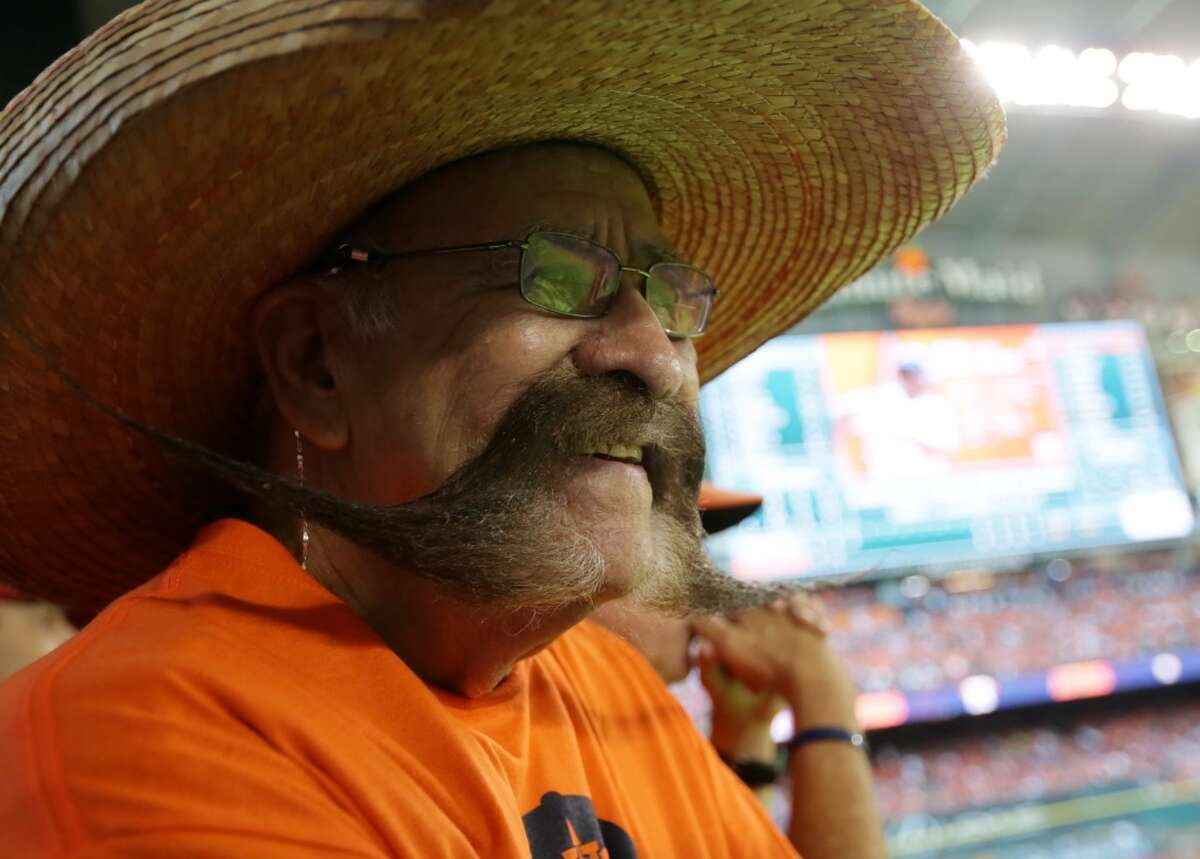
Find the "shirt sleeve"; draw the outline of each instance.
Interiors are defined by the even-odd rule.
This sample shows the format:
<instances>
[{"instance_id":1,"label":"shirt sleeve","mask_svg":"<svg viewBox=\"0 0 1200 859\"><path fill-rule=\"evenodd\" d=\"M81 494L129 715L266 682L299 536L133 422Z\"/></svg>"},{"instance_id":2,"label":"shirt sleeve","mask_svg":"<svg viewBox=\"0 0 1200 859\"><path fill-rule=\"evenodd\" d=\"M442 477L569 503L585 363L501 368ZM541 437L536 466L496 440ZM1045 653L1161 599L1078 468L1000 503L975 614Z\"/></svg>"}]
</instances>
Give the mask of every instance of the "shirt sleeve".
<instances>
[{"instance_id":1,"label":"shirt sleeve","mask_svg":"<svg viewBox=\"0 0 1200 859\"><path fill-rule=\"evenodd\" d=\"M169 856L184 859L250 856L262 858L320 856L389 859L394 856L470 855L470 845L429 806L421 786L414 781L407 846L385 845L371 821L321 773L319 763L278 747L279 738L239 714L235 704L221 698L221 690L186 672L144 672L127 667L94 679L101 685L91 697L69 684L61 689L55 671L38 671L0 689L0 734L8 739L0 748L0 771L23 773L20 779L0 778L0 830L5 833L5 855L62 859L133 859Z\"/></svg>"}]
</instances>

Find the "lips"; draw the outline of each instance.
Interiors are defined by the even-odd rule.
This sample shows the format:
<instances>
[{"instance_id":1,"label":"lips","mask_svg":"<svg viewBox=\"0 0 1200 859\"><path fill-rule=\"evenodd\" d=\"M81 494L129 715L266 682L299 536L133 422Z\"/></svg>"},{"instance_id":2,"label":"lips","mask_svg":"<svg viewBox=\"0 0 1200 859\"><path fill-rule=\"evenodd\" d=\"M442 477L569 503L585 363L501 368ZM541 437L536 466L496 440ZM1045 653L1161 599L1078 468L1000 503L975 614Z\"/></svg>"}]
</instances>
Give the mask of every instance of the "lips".
<instances>
[{"instance_id":1,"label":"lips","mask_svg":"<svg viewBox=\"0 0 1200 859\"><path fill-rule=\"evenodd\" d=\"M609 444L582 451L581 455L590 456L637 465L643 464L643 448L635 445L621 444Z\"/></svg>"}]
</instances>

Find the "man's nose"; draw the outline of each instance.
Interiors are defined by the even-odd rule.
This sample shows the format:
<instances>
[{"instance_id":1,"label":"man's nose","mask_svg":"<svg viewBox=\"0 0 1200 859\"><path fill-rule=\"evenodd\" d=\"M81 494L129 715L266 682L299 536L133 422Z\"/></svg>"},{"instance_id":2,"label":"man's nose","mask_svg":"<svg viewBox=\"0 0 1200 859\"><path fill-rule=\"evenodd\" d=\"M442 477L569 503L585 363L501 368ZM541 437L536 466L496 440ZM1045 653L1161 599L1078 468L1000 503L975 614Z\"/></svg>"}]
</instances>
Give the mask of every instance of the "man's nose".
<instances>
[{"instance_id":1,"label":"man's nose","mask_svg":"<svg viewBox=\"0 0 1200 859\"><path fill-rule=\"evenodd\" d=\"M573 351L572 356L577 367L587 375L600 375L617 372L628 372L637 377L654 398L670 398L678 394L686 377L686 368L676 344L669 338L657 316L642 295L638 276L627 274L607 313L592 324L591 330Z\"/></svg>"}]
</instances>

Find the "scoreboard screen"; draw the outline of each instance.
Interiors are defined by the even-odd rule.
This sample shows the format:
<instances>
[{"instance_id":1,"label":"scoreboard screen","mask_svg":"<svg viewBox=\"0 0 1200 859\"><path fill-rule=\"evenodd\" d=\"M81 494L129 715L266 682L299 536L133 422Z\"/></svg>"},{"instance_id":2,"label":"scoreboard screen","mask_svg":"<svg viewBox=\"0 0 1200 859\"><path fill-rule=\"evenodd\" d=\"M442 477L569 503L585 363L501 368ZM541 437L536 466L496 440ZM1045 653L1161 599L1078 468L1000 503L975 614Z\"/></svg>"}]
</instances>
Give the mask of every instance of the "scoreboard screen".
<instances>
[{"instance_id":1,"label":"scoreboard screen","mask_svg":"<svg viewBox=\"0 0 1200 859\"><path fill-rule=\"evenodd\" d=\"M1132 543L1169 541L1193 534L1195 520L1144 332L1136 322L1102 322L786 336L772 341L701 390L701 409L708 445L708 477L719 485L764 494L763 509L742 525L710 539L710 552L736 575L752 580L879 573Z\"/></svg>"}]
</instances>

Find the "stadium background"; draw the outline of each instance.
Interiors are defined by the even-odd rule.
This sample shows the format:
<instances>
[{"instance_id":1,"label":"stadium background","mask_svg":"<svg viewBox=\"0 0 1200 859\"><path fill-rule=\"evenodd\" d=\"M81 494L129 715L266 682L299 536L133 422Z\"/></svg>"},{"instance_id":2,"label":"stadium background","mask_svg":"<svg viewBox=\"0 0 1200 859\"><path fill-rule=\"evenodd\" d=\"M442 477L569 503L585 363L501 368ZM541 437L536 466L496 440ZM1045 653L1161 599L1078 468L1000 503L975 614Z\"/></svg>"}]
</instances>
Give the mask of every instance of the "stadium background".
<instances>
[{"instance_id":1,"label":"stadium background","mask_svg":"<svg viewBox=\"0 0 1200 859\"><path fill-rule=\"evenodd\" d=\"M861 690L860 715L870 729L879 800L896 857L1058 857L1182 859L1200 854L1200 550L1193 526L1183 535L1056 551L1051 541L938 564L879 564L822 592L834 616L834 641L847 658ZM969 327L1133 320L1142 330L1171 431L1161 454L1178 465L1193 508L1200 481L1200 119L1200 4L1187 0L933 0L927 4L970 43L1010 111L1010 143L990 177L948 216L805 322L794 334L816 338L833 332L935 330ZM0 99L8 100L55 57L130 3L119 0L11 4L0 42ZM694 681L676 690L703 721L704 706ZM746 523L743 541L767 531L761 518Z\"/></svg>"}]
</instances>

